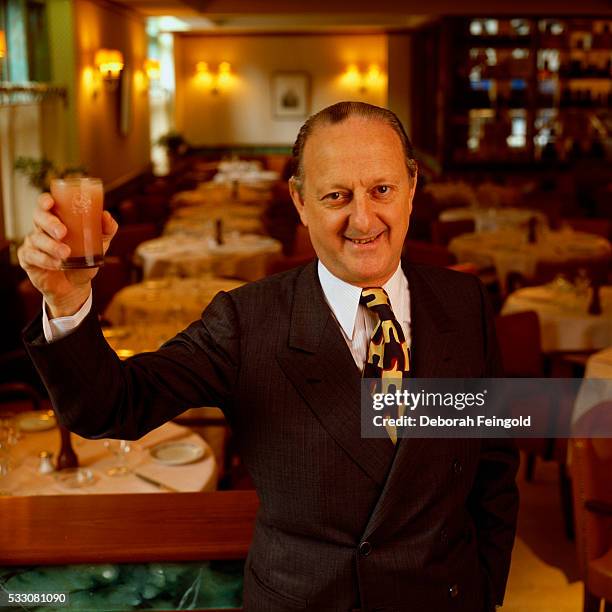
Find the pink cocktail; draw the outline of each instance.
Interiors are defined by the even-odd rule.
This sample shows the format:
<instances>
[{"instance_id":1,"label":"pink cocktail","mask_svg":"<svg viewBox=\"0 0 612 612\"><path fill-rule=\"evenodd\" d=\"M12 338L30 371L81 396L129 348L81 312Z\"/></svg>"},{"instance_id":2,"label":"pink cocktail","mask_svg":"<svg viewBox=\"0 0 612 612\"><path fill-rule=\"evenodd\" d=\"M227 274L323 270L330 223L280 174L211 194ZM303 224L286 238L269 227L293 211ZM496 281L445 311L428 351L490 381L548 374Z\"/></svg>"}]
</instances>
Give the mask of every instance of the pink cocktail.
<instances>
[{"instance_id":1,"label":"pink cocktail","mask_svg":"<svg viewBox=\"0 0 612 612\"><path fill-rule=\"evenodd\" d=\"M70 257L62 261L62 268L66 269L99 267L103 263L102 224L103 200L103 187L100 178L77 178L55 179L51 180L51 194L55 202L54 211L67 228L67 235L62 239L71 249Z\"/></svg>"}]
</instances>

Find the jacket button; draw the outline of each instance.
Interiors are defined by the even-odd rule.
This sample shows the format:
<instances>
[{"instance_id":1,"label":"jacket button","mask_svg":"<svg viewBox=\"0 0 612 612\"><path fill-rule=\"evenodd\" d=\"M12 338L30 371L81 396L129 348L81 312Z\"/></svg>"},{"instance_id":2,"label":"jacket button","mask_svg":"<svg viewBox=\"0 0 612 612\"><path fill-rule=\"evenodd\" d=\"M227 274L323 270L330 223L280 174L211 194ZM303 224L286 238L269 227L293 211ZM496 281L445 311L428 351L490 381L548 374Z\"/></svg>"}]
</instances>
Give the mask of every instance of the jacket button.
<instances>
[{"instance_id":1,"label":"jacket button","mask_svg":"<svg viewBox=\"0 0 612 612\"><path fill-rule=\"evenodd\" d=\"M449 596L454 599L455 598L459 595L459 588L457 584L453 584L453 585L449 587Z\"/></svg>"},{"instance_id":2,"label":"jacket button","mask_svg":"<svg viewBox=\"0 0 612 612\"><path fill-rule=\"evenodd\" d=\"M455 474L461 474L463 467L460 461L459 460L455 460L453 463L453 464L452 468Z\"/></svg>"},{"instance_id":3,"label":"jacket button","mask_svg":"<svg viewBox=\"0 0 612 612\"><path fill-rule=\"evenodd\" d=\"M368 541L364 541L360 543L359 547L359 551L362 556L367 556L371 553L372 549L371 545Z\"/></svg>"},{"instance_id":4,"label":"jacket button","mask_svg":"<svg viewBox=\"0 0 612 612\"><path fill-rule=\"evenodd\" d=\"M449 543L448 542L448 533L446 529L442 529L440 533L440 539L443 544Z\"/></svg>"}]
</instances>

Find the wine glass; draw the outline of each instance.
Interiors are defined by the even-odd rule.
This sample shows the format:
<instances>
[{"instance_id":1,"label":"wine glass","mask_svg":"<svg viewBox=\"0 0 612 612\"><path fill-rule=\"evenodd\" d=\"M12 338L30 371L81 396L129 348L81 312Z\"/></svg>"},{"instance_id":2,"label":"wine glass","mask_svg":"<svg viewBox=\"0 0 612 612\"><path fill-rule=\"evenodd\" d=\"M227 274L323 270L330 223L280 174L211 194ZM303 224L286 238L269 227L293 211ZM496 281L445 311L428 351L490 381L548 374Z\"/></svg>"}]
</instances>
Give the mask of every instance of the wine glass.
<instances>
[{"instance_id":1,"label":"wine glass","mask_svg":"<svg viewBox=\"0 0 612 612\"><path fill-rule=\"evenodd\" d=\"M18 442L20 436L16 424L11 417L5 417L0 418L0 476L4 476L13 469L16 465L11 454L11 450Z\"/></svg>"},{"instance_id":2,"label":"wine glass","mask_svg":"<svg viewBox=\"0 0 612 612\"><path fill-rule=\"evenodd\" d=\"M131 451L131 444L126 440L106 440L104 443L105 448L115 455L116 460L116 464L108 469L106 472L110 477L125 476L131 471L128 465L127 460L128 456Z\"/></svg>"}]
</instances>

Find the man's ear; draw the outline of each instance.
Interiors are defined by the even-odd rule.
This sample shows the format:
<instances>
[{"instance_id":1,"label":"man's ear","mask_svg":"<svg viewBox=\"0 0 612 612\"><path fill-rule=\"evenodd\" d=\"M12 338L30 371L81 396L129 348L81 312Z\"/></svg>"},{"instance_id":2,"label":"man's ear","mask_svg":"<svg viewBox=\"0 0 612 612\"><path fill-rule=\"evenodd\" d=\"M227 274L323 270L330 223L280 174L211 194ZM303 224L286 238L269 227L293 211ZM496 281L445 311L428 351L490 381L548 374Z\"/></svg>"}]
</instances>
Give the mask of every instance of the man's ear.
<instances>
[{"instance_id":1,"label":"man's ear","mask_svg":"<svg viewBox=\"0 0 612 612\"><path fill-rule=\"evenodd\" d=\"M288 181L290 194L294 205L300 217L302 224L307 227L308 225L307 220L307 216L305 208L303 199L300 193L297 182L293 176Z\"/></svg>"},{"instance_id":2,"label":"man's ear","mask_svg":"<svg viewBox=\"0 0 612 612\"><path fill-rule=\"evenodd\" d=\"M410 213L412 210L412 204L415 193L416 187L417 185L418 171L415 167L415 172L414 177L410 177L411 184L409 194L409 205Z\"/></svg>"}]
</instances>

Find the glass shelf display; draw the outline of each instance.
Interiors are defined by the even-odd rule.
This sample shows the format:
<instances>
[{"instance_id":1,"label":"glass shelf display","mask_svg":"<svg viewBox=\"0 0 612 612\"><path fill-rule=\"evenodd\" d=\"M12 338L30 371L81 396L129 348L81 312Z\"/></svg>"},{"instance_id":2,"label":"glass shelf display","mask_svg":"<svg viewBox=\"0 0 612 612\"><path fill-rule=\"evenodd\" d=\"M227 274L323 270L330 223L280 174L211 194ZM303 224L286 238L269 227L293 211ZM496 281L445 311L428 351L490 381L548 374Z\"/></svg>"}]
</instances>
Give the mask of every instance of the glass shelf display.
<instances>
[{"instance_id":1,"label":"glass shelf display","mask_svg":"<svg viewBox=\"0 0 612 612\"><path fill-rule=\"evenodd\" d=\"M611 136L601 128L605 123L600 116L608 115L612 104L612 20L579 18L564 19L496 18L449 18L451 39L448 43L451 93L446 115L447 132L445 163L524 161L545 162L568 159L577 151L576 142L581 141L580 150L590 151L589 140L595 143Z\"/></svg>"}]
</instances>

